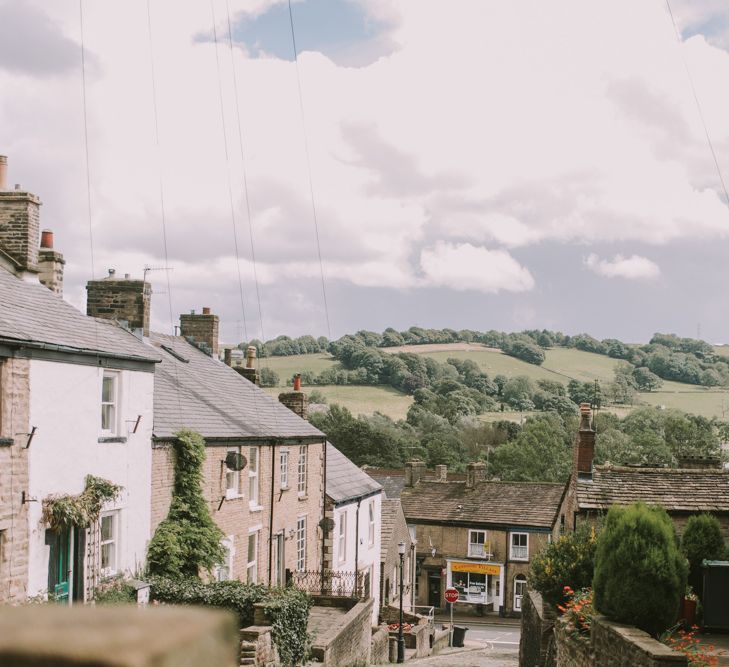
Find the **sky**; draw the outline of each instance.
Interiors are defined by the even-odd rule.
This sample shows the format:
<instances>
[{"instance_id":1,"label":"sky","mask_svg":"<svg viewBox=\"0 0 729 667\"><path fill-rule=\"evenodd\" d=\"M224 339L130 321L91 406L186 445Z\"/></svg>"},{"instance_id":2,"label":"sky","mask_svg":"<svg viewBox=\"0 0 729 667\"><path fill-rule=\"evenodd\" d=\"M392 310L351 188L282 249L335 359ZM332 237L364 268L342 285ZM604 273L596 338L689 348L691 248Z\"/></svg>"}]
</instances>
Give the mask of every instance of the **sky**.
<instances>
[{"instance_id":1,"label":"sky","mask_svg":"<svg viewBox=\"0 0 729 667\"><path fill-rule=\"evenodd\" d=\"M170 333L180 313L208 307L221 318L221 339L226 342L308 333L336 337L358 330L416 326L506 330L545 328L639 342L659 331L729 343L729 206L705 133L710 137L724 180L729 184L729 6L724 0L670 0L680 37L676 35L665 0L626 1L294 0L291 5L298 60L294 56L288 3L277 0L82 0L86 110L84 114L79 0L0 0L0 154L8 155L10 180L42 198L41 226L55 231L55 245L66 257L65 298L83 310L86 280L108 273L146 275L153 285L152 328Z\"/></svg>"}]
</instances>

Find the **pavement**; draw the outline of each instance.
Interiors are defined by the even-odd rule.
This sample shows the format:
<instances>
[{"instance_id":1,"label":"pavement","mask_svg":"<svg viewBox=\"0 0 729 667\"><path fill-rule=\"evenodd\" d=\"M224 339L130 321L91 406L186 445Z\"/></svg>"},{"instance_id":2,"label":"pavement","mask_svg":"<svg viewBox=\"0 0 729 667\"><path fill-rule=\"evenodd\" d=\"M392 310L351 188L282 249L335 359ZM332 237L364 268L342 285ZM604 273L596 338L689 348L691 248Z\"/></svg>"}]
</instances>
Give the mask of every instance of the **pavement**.
<instances>
[{"instance_id":1,"label":"pavement","mask_svg":"<svg viewBox=\"0 0 729 667\"><path fill-rule=\"evenodd\" d=\"M725 633L707 633L705 634L697 634L696 637L704 651L709 655L718 656L718 665L725 666L729 666L729 634Z\"/></svg>"},{"instance_id":2,"label":"pavement","mask_svg":"<svg viewBox=\"0 0 729 667\"><path fill-rule=\"evenodd\" d=\"M507 649L485 648L483 642L470 642L466 641L464 648L448 648L437 655L425 658L409 660L406 664L425 667L516 667L518 663L518 649Z\"/></svg>"}]
</instances>

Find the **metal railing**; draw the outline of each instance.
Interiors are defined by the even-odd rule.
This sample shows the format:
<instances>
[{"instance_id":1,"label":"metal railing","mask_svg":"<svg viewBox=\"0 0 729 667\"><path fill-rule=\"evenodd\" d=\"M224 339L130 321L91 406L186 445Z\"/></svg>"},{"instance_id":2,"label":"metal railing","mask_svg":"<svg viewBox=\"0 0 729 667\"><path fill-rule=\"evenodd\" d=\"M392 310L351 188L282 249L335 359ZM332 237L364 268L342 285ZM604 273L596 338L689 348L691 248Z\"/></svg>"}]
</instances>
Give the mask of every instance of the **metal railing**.
<instances>
[{"instance_id":1,"label":"metal railing","mask_svg":"<svg viewBox=\"0 0 729 667\"><path fill-rule=\"evenodd\" d=\"M287 571L287 584L313 595L326 595L331 596L365 598L369 596L369 572L348 572L328 570L316 571Z\"/></svg>"},{"instance_id":2,"label":"metal railing","mask_svg":"<svg viewBox=\"0 0 729 667\"><path fill-rule=\"evenodd\" d=\"M430 626L434 626L434 612L435 608L432 606L412 606L411 609L411 613L421 616L426 617Z\"/></svg>"}]
</instances>

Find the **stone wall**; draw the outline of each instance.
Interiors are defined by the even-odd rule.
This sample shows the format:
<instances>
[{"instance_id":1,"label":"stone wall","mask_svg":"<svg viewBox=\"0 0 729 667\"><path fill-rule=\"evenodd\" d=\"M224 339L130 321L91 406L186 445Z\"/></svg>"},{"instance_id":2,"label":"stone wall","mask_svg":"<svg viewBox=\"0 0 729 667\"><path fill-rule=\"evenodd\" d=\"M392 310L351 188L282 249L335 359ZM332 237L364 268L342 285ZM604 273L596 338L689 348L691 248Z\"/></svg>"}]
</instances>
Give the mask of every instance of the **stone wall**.
<instances>
[{"instance_id":1,"label":"stone wall","mask_svg":"<svg viewBox=\"0 0 729 667\"><path fill-rule=\"evenodd\" d=\"M29 473L27 444L30 430L29 419L29 407L30 391L29 382L30 360L9 358L0 360L0 602L20 602L26 599L28 582L29 525L28 511L29 505L22 503L22 493L27 493L29 486Z\"/></svg>"},{"instance_id":2,"label":"stone wall","mask_svg":"<svg viewBox=\"0 0 729 667\"><path fill-rule=\"evenodd\" d=\"M332 667L351 667L368 664L370 660L371 640L372 642L371 623L372 607L374 602L372 598L355 604L344 616L339 624L328 632L315 639L312 648L312 657L318 661ZM345 597L342 602L348 602Z\"/></svg>"},{"instance_id":3,"label":"stone wall","mask_svg":"<svg viewBox=\"0 0 729 667\"><path fill-rule=\"evenodd\" d=\"M271 630L271 626L261 625L255 625L240 630L240 666L280 667L281 665L278 652L272 638Z\"/></svg>"},{"instance_id":4,"label":"stone wall","mask_svg":"<svg viewBox=\"0 0 729 667\"><path fill-rule=\"evenodd\" d=\"M554 663L550 649L554 642L553 628L557 616L555 610L549 605L543 602L541 595L535 591L528 591L522 600L521 633L519 651L519 666L524 667L553 667Z\"/></svg>"},{"instance_id":5,"label":"stone wall","mask_svg":"<svg viewBox=\"0 0 729 667\"><path fill-rule=\"evenodd\" d=\"M41 203L38 197L30 193L17 190L13 191L0 191L0 248L14 259L22 269L37 270L39 239L40 235L39 210Z\"/></svg>"}]
</instances>

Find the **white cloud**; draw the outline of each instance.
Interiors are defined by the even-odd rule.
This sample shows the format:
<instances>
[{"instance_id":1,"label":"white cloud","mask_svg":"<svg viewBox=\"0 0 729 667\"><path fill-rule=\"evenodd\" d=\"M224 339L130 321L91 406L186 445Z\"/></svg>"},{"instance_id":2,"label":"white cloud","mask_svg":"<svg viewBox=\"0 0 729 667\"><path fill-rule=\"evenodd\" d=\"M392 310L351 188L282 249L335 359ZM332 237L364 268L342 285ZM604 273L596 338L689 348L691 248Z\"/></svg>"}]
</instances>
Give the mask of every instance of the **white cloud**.
<instances>
[{"instance_id":1,"label":"white cloud","mask_svg":"<svg viewBox=\"0 0 729 667\"><path fill-rule=\"evenodd\" d=\"M637 255L633 255L629 257L624 257L618 253L611 260L604 259L600 259L596 254L592 253L585 258L584 262L588 269L599 275L610 278L618 277L629 279L656 279L660 274L660 268L656 263L644 257Z\"/></svg>"},{"instance_id":2,"label":"white cloud","mask_svg":"<svg viewBox=\"0 0 729 667\"><path fill-rule=\"evenodd\" d=\"M444 287L460 291L473 290L490 293L502 291L520 292L532 289L534 285L533 277L528 270L520 265L508 252L501 250L492 250L467 243L461 244L453 244L445 242L437 242L433 247L422 249L420 263L425 279L425 284L429 286Z\"/></svg>"}]
</instances>

